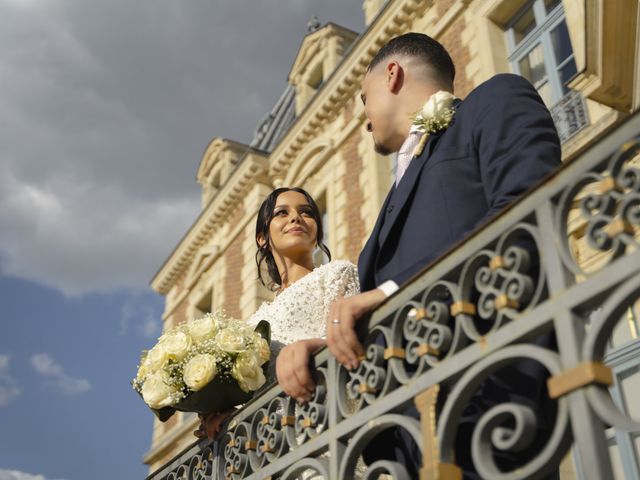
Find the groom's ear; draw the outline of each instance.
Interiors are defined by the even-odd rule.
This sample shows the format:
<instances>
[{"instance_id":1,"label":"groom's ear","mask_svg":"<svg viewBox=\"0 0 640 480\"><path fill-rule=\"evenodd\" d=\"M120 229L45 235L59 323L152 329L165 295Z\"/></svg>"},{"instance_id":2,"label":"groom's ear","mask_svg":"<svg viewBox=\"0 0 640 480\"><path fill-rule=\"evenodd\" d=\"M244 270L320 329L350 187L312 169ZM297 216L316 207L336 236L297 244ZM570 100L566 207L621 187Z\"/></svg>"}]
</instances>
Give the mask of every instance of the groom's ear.
<instances>
[{"instance_id":1,"label":"groom's ear","mask_svg":"<svg viewBox=\"0 0 640 480\"><path fill-rule=\"evenodd\" d=\"M394 60L389 62L386 67L386 71L385 71L387 82L387 87L391 93L397 93L401 87L403 83L404 77L404 72L402 66L398 62Z\"/></svg>"}]
</instances>

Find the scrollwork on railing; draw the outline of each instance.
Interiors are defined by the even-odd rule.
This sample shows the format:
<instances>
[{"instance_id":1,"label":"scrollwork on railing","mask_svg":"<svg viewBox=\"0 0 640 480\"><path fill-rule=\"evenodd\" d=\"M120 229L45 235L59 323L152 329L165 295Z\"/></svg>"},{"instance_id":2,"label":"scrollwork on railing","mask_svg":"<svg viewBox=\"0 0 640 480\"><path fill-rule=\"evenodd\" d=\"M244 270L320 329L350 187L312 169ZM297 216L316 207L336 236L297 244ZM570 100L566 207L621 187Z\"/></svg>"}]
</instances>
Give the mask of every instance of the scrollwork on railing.
<instances>
[{"instance_id":1,"label":"scrollwork on railing","mask_svg":"<svg viewBox=\"0 0 640 480\"><path fill-rule=\"evenodd\" d=\"M640 297L640 245L635 237L640 226L640 170L632 164L640 153L638 141L627 144L609 158L586 157L572 161L552 179L505 214L492 227L484 229L389 300L371 318L363 343L366 353L354 371L345 370L325 350L316 356L317 386L312 401L302 405L273 388L237 412L216 444L198 444L149 478L160 480L207 479L375 478L384 473L398 479L411 478L415 471L407 462L366 456L370 464L365 464L363 454L377 436L401 431L416 449L425 448L426 472L450 472L453 478L461 478L463 469L470 469L485 479L538 478L555 470L573 442L586 471L595 470L604 479L611 473L603 426L640 433L640 422L615 407L609 391L612 376L604 361L608 341L619 318ZM577 232L607 260L586 272L571 251L568 236ZM527 393L518 382L500 386L501 372L527 364L545 375L526 377ZM430 408L422 408L422 420L409 409L422 392L430 392ZM550 407L551 417L529 396L532 386ZM506 392L490 401L483 397L486 384ZM461 438L465 438L469 458L456 458L456 448ZM588 325L589 312L601 307L601 315ZM580 429L582 425L602 425L601 431Z\"/></svg>"},{"instance_id":2,"label":"scrollwork on railing","mask_svg":"<svg viewBox=\"0 0 640 480\"><path fill-rule=\"evenodd\" d=\"M637 249L640 245L635 236L640 229L640 169L631 165L632 161L637 160L640 153L640 144L637 139L623 146L611 159L608 163L595 170L582 174L580 178L565 189L560 199L557 220L558 242L561 246L561 254L566 266L575 273L584 275L594 272L583 269L576 259L569 245L569 223L572 212L577 218L572 222L581 222L579 230L583 232L589 247L605 254L608 258L607 265L631 249ZM604 266L599 264L597 270Z\"/></svg>"},{"instance_id":3,"label":"scrollwork on railing","mask_svg":"<svg viewBox=\"0 0 640 480\"><path fill-rule=\"evenodd\" d=\"M541 451L531 460L518 466L512 471L504 472L497 464L495 458L496 451L522 453L530 444L537 432L537 413L528 406L513 402L501 403L490 408L482 415L474 429L471 444L471 452L475 468L482 477L498 480L512 478L517 469L518 478L538 478L542 475L551 471L554 465L558 465L570 444L570 436L568 407L566 399L561 398L557 403L557 412L554 426ZM466 371L463 377L458 381L448 397L439 419L438 429L441 457L445 463L455 463L454 453L458 425L465 409L475 392L490 375L518 361L527 360L537 361L551 374L560 373L561 367L557 354L548 350L528 345L513 345L491 354Z\"/></svg>"},{"instance_id":4,"label":"scrollwork on railing","mask_svg":"<svg viewBox=\"0 0 640 480\"><path fill-rule=\"evenodd\" d=\"M608 340L610 339L614 328L618 322L626 313L628 309L640 299L640 274L614 292L605 304L600 318L592 324L588 333L584 340L581 353L583 362L602 362L604 358ZM620 411L613 402L606 386L598 383L593 383L586 386L587 397L593 410L606 424L630 431L640 431L640 419L632 419Z\"/></svg>"}]
</instances>

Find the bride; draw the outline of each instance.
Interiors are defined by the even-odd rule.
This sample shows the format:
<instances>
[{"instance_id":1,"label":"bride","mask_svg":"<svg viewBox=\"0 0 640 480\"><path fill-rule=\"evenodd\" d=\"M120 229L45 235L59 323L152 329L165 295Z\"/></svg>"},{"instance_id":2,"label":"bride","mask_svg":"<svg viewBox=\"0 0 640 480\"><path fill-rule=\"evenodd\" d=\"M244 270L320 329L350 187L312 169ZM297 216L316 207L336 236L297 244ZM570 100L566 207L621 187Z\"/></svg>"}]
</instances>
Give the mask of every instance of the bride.
<instances>
[{"instance_id":1,"label":"bride","mask_svg":"<svg viewBox=\"0 0 640 480\"><path fill-rule=\"evenodd\" d=\"M310 400L314 389L314 384L308 367L310 355L325 345L326 318L332 303L338 298L351 296L359 293L357 268L350 261L336 260L315 268L313 261L313 251L318 248L331 258L329 250L323 242L323 229L319 209L311 196L302 188L277 188L264 200L259 210L256 224L257 264L259 281L277 294L272 302L264 302L246 322L254 326L261 320L266 320L271 324L272 338L272 355L276 356L275 371L278 382L285 393L302 402ZM234 410L202 416L200 428L194 434L199 437L207 436L211 441L215 438L223 422ZM263 274L264 268L269 278L265 281Z\"/></svg>"}]
</instances>

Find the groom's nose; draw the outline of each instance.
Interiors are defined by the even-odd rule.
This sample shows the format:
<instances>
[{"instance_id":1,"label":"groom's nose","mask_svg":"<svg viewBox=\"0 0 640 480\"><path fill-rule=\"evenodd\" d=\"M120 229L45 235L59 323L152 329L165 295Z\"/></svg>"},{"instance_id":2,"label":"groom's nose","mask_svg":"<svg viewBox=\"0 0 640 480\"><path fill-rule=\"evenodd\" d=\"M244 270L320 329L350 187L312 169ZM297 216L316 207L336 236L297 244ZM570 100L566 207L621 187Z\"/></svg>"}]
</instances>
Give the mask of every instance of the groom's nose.
<instances>
[{"instance_id":1,"label":"groom's nose","mask_svg":"<svg viewBox=\"0 0 640 480\"><path fill-rule=\"evenodd\" d=\"M368 132L372 132L372 126L370 121L368 119L365 124L366 128L366 129Z\"/></svg>"}]
</instances>

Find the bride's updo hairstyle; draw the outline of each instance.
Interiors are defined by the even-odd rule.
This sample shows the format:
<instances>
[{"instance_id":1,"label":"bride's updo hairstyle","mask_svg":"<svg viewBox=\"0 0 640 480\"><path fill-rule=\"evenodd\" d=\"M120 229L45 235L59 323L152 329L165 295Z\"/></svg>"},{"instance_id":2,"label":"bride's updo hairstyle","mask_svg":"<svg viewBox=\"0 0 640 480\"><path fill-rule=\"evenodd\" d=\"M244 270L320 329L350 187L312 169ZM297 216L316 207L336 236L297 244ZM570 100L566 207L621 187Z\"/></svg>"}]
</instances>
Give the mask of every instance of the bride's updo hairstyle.
<instances>
[{"instance_id":1,"label":"bride's updo hairstyle","mask_svg":"<svg viewBox=\"0 0 640 480\"><path fill-rule=\"evenodd\" d=\"M277 290L283 283L271 250L270 225L274 215L274 211L278 196L284 192L293 191L304 195L311 208L311 216L315 220L317 227L317 235L316 239L318 247L331 259L330 251L323 241L324 232L323 231L322 221L319 209L313 198L304 189L293 187L295 188L282 187L271 192L261 205L258 213L256 225L256 236L255 234L257 248L256 257L256 262L258 270L258 276L261 283L273 290ZM266 263L268 273L270 280L269 285L266 284L262 274L262 263ZM259 235L265 240L262 247L258 241Z\"/></svg>"}]
</instances>

